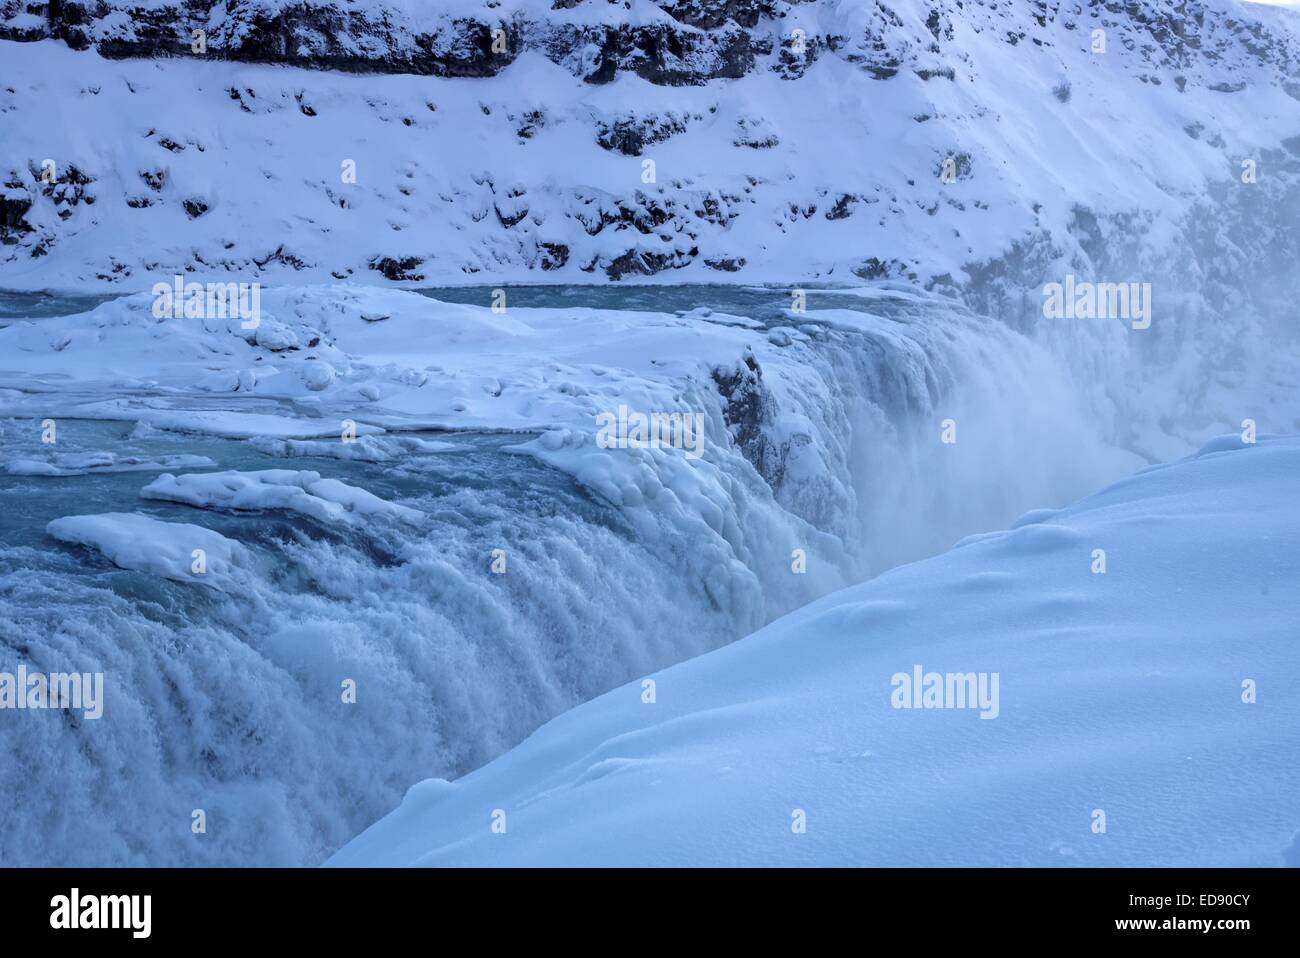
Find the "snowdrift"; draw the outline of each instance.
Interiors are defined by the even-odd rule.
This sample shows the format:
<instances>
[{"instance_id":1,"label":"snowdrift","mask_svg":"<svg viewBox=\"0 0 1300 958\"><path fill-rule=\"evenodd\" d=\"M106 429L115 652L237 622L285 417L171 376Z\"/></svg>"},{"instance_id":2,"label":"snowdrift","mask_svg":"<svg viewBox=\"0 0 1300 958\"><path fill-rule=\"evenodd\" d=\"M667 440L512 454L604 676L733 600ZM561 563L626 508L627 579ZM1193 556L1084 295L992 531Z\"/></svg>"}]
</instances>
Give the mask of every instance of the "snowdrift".
<instances>
[{"instance_id":1,"label":"snowdrift","mask_svg":"<svg viewBox=\"0 0 1300 958\"><path fill-rule=\"evenodd\" d=\"M331 865L1275 865L1300 863L1300 769L1294 761L1300 714L1297 647L1300 438L1268 438L1251 445L1227 436L1175 465L1152 467L1062 511L1029 514L1011 530L969 538L946 554L901 568L802 608L738 643L617 689L550 722L515 749L455 783L432 779L415 785L399 807L332 857ZM981 692L998 689L996 718L977 707L895 707L925 704L923 691L903 689L916 671L976 675ZM946 688L933 701L955 705Z\"/></svg>"}]
</instances>

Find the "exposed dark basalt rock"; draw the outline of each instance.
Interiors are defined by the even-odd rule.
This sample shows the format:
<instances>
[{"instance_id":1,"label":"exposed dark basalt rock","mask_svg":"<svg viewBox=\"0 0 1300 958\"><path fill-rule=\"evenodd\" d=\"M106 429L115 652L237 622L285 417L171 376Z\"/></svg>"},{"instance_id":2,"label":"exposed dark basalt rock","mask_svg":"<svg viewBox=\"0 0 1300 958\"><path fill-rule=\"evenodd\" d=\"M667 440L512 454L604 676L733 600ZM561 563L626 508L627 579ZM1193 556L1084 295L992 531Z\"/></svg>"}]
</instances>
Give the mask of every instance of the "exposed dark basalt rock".
<instances>
[{"instance_id":1,"label":"exposed dark basalt rock","mask_svg":"<svg viewBox=\"0 0 1300 958\"><path fill-rule=\"evenodd\" d=\"M583 205L574 212L573 216L588 235L596 236L612 225L614 232L632 229L645 236L658 233L660 229L678 218L679 205L677 197L643 193L639 189L631 197L613 198L601 195L582 195Z\"/></svg>"},{"instance_id":2,"label":"exposed dark basalt rock","mask_svg":"<svg viewBox=\"0 0 1300 958\"><path fill-rule=\"evenodd\" d=\"M373 259L368 264L370 269L377 270L387 279L394 281L419 281L423 279L423 275L415 271L422 265L423 261L420 257L410 256L399 259L387 257Z\"/></svg>"},{"instance_id":3,"label":"exposed dark basalt rock","mask_svg":"<svg viewBox=\"0 0 1300 958\"><path fill-rule=\"evenodd\" d=\"M524 220L529 212L529 208L524 198L525 192L522 188L512 188L505 191L505 195L501 197L494 202L493 210L500 225L505 228L513 227Z\"/></svg>"},{"instance_id":4,"label":"exposed dark basalt rock","mask_svg":"<svg viewBox=\"0 0 1300 958\"><path fill-rule=\"evenodd\" d=\"M652 275L666 270L686 267L698 254L698 249L693 247L688 251L674 250L665 252L630 249L601 265L610 280L617 281L628 275Z\"/></svg>"},{"instance_id":5,"label":"exposed dark basalt rock","mask_svg":"<svg viewBox=\"0 0 1300 958\"><path fill-rule=\"evenodd\" d=\"M905 279L909 281L917 281L918 275L914 269L906 263L895 258L883 260L877 257L869 257L851 271L859 278L870 281L885 279Z\"/></svg>"},{"instance_id":6,"label":"exposed dark basalt rock","mask_svg":"<svg viewBox=\"0 0 1300 958\"><path fill-rule=\"evenodd\" d=\"M141 170L139 173L140 177L148 187L156 192L160 192L167 181L167 172L163 169L156 169L152 170Z\"/></svg>"},{"instance_id":7,"label":"exposed dark basalt rock","mask_svg":"<svg viewBox=\"0 0 1300 958\"><path fill-rule=\"evenodd\" d=\"M610 122L603 122L598 125L596 141L603 149L629 156L639 156L648 145L664 141L675 135L686 131L688 127L687 118L674 113L656 114L642 117L626 116Z\"/></svg>"},{"instance_id":8,"label":"exposed dark basalt rock","mask_svg":"<svg viewBox=\"0 0 1300 958\"><path fill-rule=\"evenodd\" d=\"M279 63L356 72L406 73L450 77L492 77L518 56L520 31L508 25L484 23L468 18L452 19L444 33L404 35L390 27L386 18L372 20L370 11L341 11L302 4L286 8L270 17L258 9L231 28L219 29L208 40L210 51L219 56L251 62ZM382 53L371 55L348 40L358 37L374 37L382 42Z\"/></svg>"},{"instance_id":9,"label":"exposed dark basalt rock","mask_svg":"<svg viewBox=\"0 0 1300 958\"><path fill-rule=\"evenodd\" d=\"M696 84L715 77L740 77L752 67L754 55L749 31L772 6L752 0L698 1L676 4L678 23L621 24L552 22L518 17L504 22L476 15L408 20L381 7L351 9L324 3L290 3L280 7L229 0L182 0L157 6L107 0L0 0L0 39L21 40L60 39L76 50L93 48L107 58L205 57L354 72L403 73L449 77L488 77L497 74L526 48L539 49L558 63L572 58L576 70L591 82L608 82L619 72L632 72L654 83ZM31 12L44 17L43 26L22 15ZM600 51L590 63L582 55L588 48ZM546 9L539 3L537 17Z\"/></svg>"},{"instance_id":10,"label":"exposed dark basalt rock","mask_svg":"<svg viewBox=\"0 0 1300 958\"><path fill-rule=\"evenodd\" d=\"M777 4L763 0L672 0L668 2L661 1L657 4L676 20L701 29L715 29L730 20L741 26L751 28L757 25L761 15L772 15Z\"/></svg>"},{"instance_id":11,"label":"exposed dark basalt rock","mask_svg":"<svg viewBox=\"0 0 1300 958\"><path fill-rule=\"evenodd\" d=\"M1190 80L1227 93L1243 88L1230 74L1233 64L1247 58L1268 60L1276 66L1285 90L1297 84L1300 56L1294 39L1259 22L1223 14L1188 0L1082 0L1067 4L1044 0L930 0L924 21L903 17L882 0L862 0L853 36L818 32L813 0L656 0L670 20L621 24L603 20L604 0L558 0L494 18L491 5L468 5L465 15L444 16L376 5L358 8L318 0L278 3L241 0L178 0L159 4L118 0L0 0L0 40L60 39L75 49L95 48L103 57L205 57L336 70L460 77L493 77L526 50L536 50L592 83L603 83L626 71L658 84L699 84L714 78L737 78L761 66L785 77L799 77L818 57L831 53L857 65L873 79L888 80L906 69L925 80L956 79L963 57L954 47L953 21L963 20L978 32L990 29L1011 47L1025 42L1050 47L1061 24L1071 30L1105 29L1110 42L1137 53L1153 82L1159 73L1175 73L1180 91ZM580 12L591 8L591 19L551 17L551 10Z\"/></svg>"},{"instance_id":12,"label":"exposed dark basalt rock","mask_svg":"<svg viewBox=\"0 0 1300 958\"><path fill-rule=\"evenodd\" d=\"M743 202L742 197L720 191L700 195L698 204L690 210L694 216L703 222L722 227L728 227L738 216L735 207Z\"/></svg>"},{"instance_id":13,"label":"exposed dark basalt rock","mask_svg":"<svg viewBox=\"0 0 1300 958\"><path fill-rule=\"evenodd\" d=\"M271 253L264 257L253 257L253 261L260 269L264 269L269 265L274 263L286 265L296 270L308 269L310 265L296 255L286 250L282 243Z\"/></svg>"},{"instance_id":14,"label":"exposed dark basalt rock","mask_svg":"<svg viewBox=\"0 0 1300 958\"><path fill-rule=\"evenodd\" d=\"M49 159L39 164L30 161L23 166L11 167L0 185L0 245L20 247L5 257L11 261L24 252L35 259L47 255L63 236L60 225L72 219L79 205L92 206L97 199L91 188L95 181L75 164L69 164L61 169Z\"/></svg>"},{"instance_id":15,"label":"exposed dark basalt rock","mask_svg":"<svg viewBox=\"0 0 1300 958\"><path fill-rule=\"evenodd\" d=\"M785 452L774 443L766 426L776 418L777 406L775 399L763 383L761 367L752 353L747 350L743 358L731 367L715 367L710 374L724 403L723 415L734 444L776 493L780 492L785 472Z\"/></svg>"},{"instance_id":16,"label":"exposed dark basalt rock","mask_svg":"<svg viewBox=\"0 0 1300 958\"><path fill-rule=\"evenodd\" d=\"M530 139L546 126L546 114L540 110L530 110L523 113L519 116L511 115L509 119L516 124L516 135L521 139Z\"/></svg>"},{"instance_id":17,"label":"exposed dark basalt rock","mask_svg":"<svg viewBox=\"0 0 1300 958\"><path fill-rule=\"evenodd\" d=\"M96 196L91 190L94 180L74 164L69 164L60 172L56 166L28 164L25 173L17 168L11 169L0 191L0 244L15 245L39 229L41 234L30 248L32 257L45 256L58 239L56 233L49 231L48 210L61 222L71 219L77 207L83 205L90 206L96 202ZM38 204L47 211L44 215L38 215Z\"/></svg>"},{"instance_id":18,"label":"exposed dark basalt rock","mask_svg":"<svg viewBox=\"0 0 1300 958\"><path fill-rule=\"evenodd\" d=\"M0 193L0 242L9 245L16 243L21 235L32 232L33 228L26 220L26 214L30 211L33 201L31 197L20 194L15 188L7 187L5 191Z\"/></svg>"},{"instance_id":19,"label":"exposed dark basalt rock","mask_svg":"<svg viewBox=\"0 0 1300 958\"><path fill-rule=\"evenodd\" d=\"M972 176L972 158L969 153L963 151L954 153L940 160L935 169L935 174L945 182L965 181Z\"/></svg>"},{"instance_id":20,"label":"exposed dark basalt rock","mask_svg":"<svg viewBox=\"0 0 1300 958\"><path fill-rule=\"evenodd\" d=\"M545 271L562 269L567 263L570 255L570 249L566 244L554 242L542 242L537 245L541 253L540 267Z\"/></svg>"},{"instance_id":21,"label":"exposed dark basalt rock","mask_svg":"<svg viewBox=\"0 0 1300 958\"><path fill-rule=\"evenodd\" d=\"M615 25L588 25L572 28L549 28L543 31L543 50L556 62L581 63L579 75L589 83L611 82L619 72L631 72L650 82L665 85L697 85L716 78L741 78L753 68L755 52L750 33L730 23L715 32L679 29L667 24ZM582 56L585 51L597 51L592 58Z\"/></svg>"},{"instance_id":22,"label":"exposed dark basalt rock","mask_svg":"<svg viewBox=\"0 0 1300 958\"><path fill-rule=\"evenodd\" d=\"M824 213L827 220L836 220L848 218L852 213L854 208L860 201L860 197L853 194L841 194L830 209Z\"/></svg>"}]
</instances>

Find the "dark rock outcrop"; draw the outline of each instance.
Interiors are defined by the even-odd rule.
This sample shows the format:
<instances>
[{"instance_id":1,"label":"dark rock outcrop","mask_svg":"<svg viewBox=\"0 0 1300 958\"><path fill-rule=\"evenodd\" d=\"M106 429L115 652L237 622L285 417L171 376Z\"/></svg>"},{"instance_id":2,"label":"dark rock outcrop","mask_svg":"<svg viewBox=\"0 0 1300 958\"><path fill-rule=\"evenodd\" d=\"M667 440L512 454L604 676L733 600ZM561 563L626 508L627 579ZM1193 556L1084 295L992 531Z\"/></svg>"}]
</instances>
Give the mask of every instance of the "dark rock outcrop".
<instances>
[{"instance_id":1,"label":"dark rock outcrop","mask_svg":"<svg viewBox=\"0 0 1300 958\"><path fill-rule=\"evenodd\" d=\"M379 272L387 279L393 281L419 281L423 279L423 275L415 271L424 263L421 258L414 256L409 256L398 259L390 257L376 258L368 264L370 268Z\"/></svg>"}]
</instances>

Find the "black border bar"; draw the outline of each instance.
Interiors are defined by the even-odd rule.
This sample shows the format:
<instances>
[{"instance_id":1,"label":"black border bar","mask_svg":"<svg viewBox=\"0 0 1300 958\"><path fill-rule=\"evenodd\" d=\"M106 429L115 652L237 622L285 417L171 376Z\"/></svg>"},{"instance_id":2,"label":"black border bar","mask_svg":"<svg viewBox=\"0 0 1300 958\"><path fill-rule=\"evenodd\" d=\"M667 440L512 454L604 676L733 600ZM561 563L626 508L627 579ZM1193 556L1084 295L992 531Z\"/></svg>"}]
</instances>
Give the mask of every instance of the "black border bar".
<instances>
[{"instance_id":1,"label":"black border bar","mask_svg":"<svg viewBox=\"0 0 1300 958\"><path fill-rule=\"evenodd\" d=\"M612 935L631 941L672 931L688 934L703 921L716 930L762 941L776 923L789 922L792 934L805 922L846 929L869 940L910 940L926 949L943 941L975 947L1002 942L1087 941L1206 942L1220 949L1261 937L1295 937L1297 872L1290 869L553 869L50 869L0 869L0 925L8 942L135 943L131 929L51 928L58 897L77 889L82 906L90 896L150 895L149 940L172 944L233 945L271 941L307 945L410 940L449 948L465 934L534 935L537 946L560 935L592 946ZM1144 927L1118 927L1133 921L1154 922Z\"/></svg>"}]
</instances>

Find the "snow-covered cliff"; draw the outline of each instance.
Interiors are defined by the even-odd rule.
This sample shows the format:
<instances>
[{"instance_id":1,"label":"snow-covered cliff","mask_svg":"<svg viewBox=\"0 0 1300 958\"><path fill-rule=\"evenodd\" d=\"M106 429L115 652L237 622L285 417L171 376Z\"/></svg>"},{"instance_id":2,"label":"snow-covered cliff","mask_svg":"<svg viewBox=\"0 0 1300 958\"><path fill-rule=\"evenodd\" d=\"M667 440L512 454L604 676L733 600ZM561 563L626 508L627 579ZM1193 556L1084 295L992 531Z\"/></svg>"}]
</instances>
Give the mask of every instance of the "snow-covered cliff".
<instances>
[{"instance_id":1,"label":"snow-covered cliff","mask_svg":"<svg viewBox=\"0 0 1300 958\"><path fill-rule=\"evenodd\" d=\"M104 286L133 292L177 271L280 282L340 279L426 283L616 280L643 276L797 283L893 277L962 292L977 309L1023 321L1039 307L1019 292L1072 271L1123 281L1145 278L1233 309L1238 298L1288 299L1297 291L1282 270L1298 256L1296 184L1300 179L1300 14L1225 0L1196 3L1068 3L911 0L880 2L747 0L370 3L29 3L0 3L0 50L7 65L0 91L0 135L8 146L0 205L0 285L19 288Z\"/></svg>"}]
</instances>

